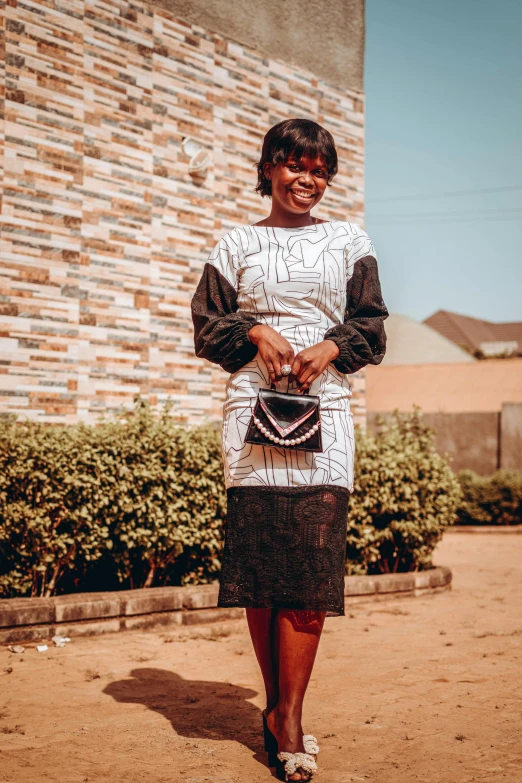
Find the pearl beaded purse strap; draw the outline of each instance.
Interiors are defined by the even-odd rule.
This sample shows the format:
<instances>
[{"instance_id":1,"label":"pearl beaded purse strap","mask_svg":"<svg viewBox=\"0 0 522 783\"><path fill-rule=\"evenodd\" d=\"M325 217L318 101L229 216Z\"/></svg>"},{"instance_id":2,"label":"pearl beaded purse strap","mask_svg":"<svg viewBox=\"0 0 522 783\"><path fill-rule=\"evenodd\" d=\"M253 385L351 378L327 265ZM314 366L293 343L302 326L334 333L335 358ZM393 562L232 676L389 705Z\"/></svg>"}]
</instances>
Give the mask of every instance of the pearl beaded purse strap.
<instances>
[{"instance_id":1,"label":"pearl beaded purse strap","mask_svg":"<svg viewBox=\"0 0 522 783\"><path fill-rule=\"evenodd\" d=\"M307 432L303 433L298 438L289 438L287 437L315 413L316 408L312 408L290 424L284 427L277 421L260 396L259 403L264 413L278 434L274 435L263 423L258 417L254 417L254 424L264 436L276 444L286 446L292 446L300 444L311 438L320 429L320 420L313 425ZM274 383L271 386L272 391L276 391ZM309 393L308 389L305 394Z\"/></svg>"},{"instance_id":2,"label":"pearl beaded purse strap","mask_svg":"<svg viewBox=\"0 0 522 783\"><path fill-rule=\"evenodd\" d=\"M268 430L256 416L253 421L260 432L272 441L277 444L285 446L293 446L304 442L313 436L318 430L320 426L320 422L315 424L304 434L296 438L281 438L276 436Z\"/></svg>"}]
</instances>

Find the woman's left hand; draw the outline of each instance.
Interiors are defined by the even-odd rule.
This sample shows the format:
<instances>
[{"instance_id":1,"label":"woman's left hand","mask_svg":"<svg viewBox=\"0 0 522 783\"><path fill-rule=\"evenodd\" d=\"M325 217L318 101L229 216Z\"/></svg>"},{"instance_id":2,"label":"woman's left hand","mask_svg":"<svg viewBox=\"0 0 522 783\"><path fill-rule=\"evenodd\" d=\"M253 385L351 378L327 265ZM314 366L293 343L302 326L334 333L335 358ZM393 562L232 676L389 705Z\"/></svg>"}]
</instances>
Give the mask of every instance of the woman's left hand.
<instances>
[{"instance_id":1,"label":"woman's left hand","mask_svg":"<svg viewBox=\"0 0 522 783\"><path fill-rule=\"evenodd\" d=\"M299 386L298 393L302 393L308 390L313 381L322 374L330 362L337 358L339 354L339 349L335 342L331 340L324 340L324 341L303 350L296 355L292 364L291 379L295 378Z\"/></svg>"}]
</instances>

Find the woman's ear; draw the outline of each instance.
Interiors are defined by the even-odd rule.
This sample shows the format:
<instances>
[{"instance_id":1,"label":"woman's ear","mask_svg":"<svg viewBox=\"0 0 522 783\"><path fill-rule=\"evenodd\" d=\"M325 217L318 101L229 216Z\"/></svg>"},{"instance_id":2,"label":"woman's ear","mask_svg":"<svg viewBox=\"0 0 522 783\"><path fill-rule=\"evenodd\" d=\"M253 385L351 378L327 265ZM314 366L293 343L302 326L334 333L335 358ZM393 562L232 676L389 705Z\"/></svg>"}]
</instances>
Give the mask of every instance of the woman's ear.
<instances>
[{"instance_id":1,"label":"woman's ear","mask_svg":"<svg viewBox=\"0 0 522 783\"><path fill-rule=\"evenodd\" d=\"M272 168L272 164L269 162L265 162L264 166L263 167L263 172L265 176L268 180L271 180Z\"/></svg>"}]
</instances>

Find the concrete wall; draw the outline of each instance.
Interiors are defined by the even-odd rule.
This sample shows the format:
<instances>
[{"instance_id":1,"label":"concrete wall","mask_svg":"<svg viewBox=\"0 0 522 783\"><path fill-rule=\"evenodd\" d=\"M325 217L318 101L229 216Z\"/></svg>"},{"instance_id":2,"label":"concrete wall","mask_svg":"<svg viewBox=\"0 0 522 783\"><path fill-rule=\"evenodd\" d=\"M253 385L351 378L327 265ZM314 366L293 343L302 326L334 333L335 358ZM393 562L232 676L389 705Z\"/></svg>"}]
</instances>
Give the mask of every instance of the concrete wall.
<instances>
[{"instance_id":1,"label":"concrete wall","mask_svg":"<svg viewBox=\"0 0 522 783\"><path fill-rule=\"evenodd\" d=\"M365 35L364 0L336 0L326 3L314 4L306 0L287 0L283 3L278 0L227 0L160 0L153 5L189 22L220 33L250 48L261 52L268 57L282 60L289 64L304 68L334 86L363 92L364 47Z\"/></svg>"},{"instance_id":2,"label":"concrete wall","mask_svg":"<svg viewBox=\"0 0 522 783\"><path fill-rule=\"evenodd\" d=\"M423 412L438 413L460 413L493 411L500 412L503 403L522 403L522 358L491 359L466 363L435 363L412 365L387 365L369 366L366 371L367 381L367 405L369 411L411 411L415 405L420 406Z\"/></svg>"},{"instance_id":3,"label":"concrete wall","mask_svg":"<svg viewBox=\"0 0 522 783\"><path fill-rule=\"evenodd\" d=\"M455 471L466 468L471 469L482 475L487 475L495 471L498 466L500 414L493 412L484 413L424 413L422 417L425 424L432 428L436 432L435 445L436 451L443 456L447 451L452 457L451 466ZM367 412L368 427L375 432L377 413ZM384 417L390 416L390 413L382 413Z\"/></svg>"},{"instance_id":4,"label":"concrete wall","mask_svg":"<svg viewBox=\"0 0 522 783\"><path fill-rule=\"evenodd\" d=\"M487 475L495 471L499 465L499 426L500 414L493 412L471 413L424 414L423 418L426 424L436 432L435 446L438 453L442 454L449 452L452 458L451 465L454 470L471 469L482 475Z\"/></svg>"},{"instance_id":5,"label":"concrete wall","mask_svg":"<svg viewBox=\"0 0 522 783\"><path fill-rule=\"evenodd\" d=\"M423 413L423 421L436 432L435 444L436 452L443 454L448 451L452 458L451 465L454 470L471 469L481 475L488 475L500 468L509 468L522 471L522 404L505 404L502 408L502 412L466 413ZM368 411L367 418L369 430L375 431L378 413ZM382 413L385 418L390 413Z\"/></svg>"},{"instance_id":6,"label":"concrete wall","mask_svg":"<svg viewBox=\"0 0 522 783\"><path fill-rule=\"evenodd\" d=\"M1 181L0 342L0 410L50 422L92 421L103 411L131 405L135 394L161 405L170 396L178 416L190 423L220 416L227 374L194 356L190 301L205 260L218 238L236 225L255 223L270 212L270 201L255 194L255 166L265 132L275 123L287 117L311 117L332 131L340 157L339 173L315 212L320 218L350 220L364 225L364 103L362 95L363 2L315 6L294 0L283 3L170 3L169 9L135 0L90 0L88 9L83 0L35 0L28 4L7 4L0 12L0 45L5 45L5 57L0 58L0 173ZM180 141L190 134L212 153L212 164L204 180L192 179ZM364 422L364 373L353 377L353 410L356 421Z\"/></svg>"},{"instance_id":7,"label":"concrete wall","mask_svg":"<svg viewBox=\"0 0 522 783\"><path fill-rule=\"evenodd\" d=\"M501 447L500 464L502 468L522 470L522 404L512 403L503 404L501 423Z\"/></svg>"}]
</instances>

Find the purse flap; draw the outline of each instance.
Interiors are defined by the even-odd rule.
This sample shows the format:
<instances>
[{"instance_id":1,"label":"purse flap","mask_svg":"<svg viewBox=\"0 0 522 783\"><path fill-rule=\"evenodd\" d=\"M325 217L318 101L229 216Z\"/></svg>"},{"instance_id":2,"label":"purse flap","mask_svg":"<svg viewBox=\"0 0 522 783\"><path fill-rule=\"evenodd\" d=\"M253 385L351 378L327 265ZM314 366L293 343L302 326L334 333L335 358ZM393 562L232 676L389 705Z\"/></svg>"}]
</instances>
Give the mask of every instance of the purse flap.
<instances>
[{"instance_id":1,"label":"purse flap","mask_svg":"<svg viewBox=\"0 0 522 783\"><path fill-rule=\"evenodd\" d=\"M319 398L315 396L304 396L263 389L259 391L259 404L272 425L281 436L285 437L295 430L318 410Z\"/></svg>"}]
</instances>

